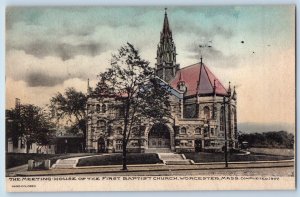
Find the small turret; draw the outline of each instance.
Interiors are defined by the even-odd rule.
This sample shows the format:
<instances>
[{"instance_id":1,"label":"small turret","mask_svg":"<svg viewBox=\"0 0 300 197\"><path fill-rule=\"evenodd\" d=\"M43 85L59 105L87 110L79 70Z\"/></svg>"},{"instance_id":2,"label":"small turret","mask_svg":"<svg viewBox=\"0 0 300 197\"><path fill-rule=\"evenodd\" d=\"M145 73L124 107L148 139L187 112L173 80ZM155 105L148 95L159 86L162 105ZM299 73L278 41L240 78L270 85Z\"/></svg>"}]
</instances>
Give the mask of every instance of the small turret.
<instances>
[{"instance_id":1,"label":"small turret","mask_svg":"<svg viewBox=\"0 0 300 197\"><path fill-rule=\"evenodd\" d=\"M92 91L92 88L90 86L89 79L88 77L87 86L87 95L90 95Z\"/></svg>"},{"instance_id":2,"label":"small turret","mask_svg":"<svg viewBox=\"0 0 300 197\"><path fill-rule=\"evenodd\" d=\"M227 92L230 97L231 95L231 82L229 80L229 86Z\"/></svg>"},{"instance_id":3,"label":"small turret","mask_svg":"<svg viewBox=\"0 0 300 197\"><path fill-rule=\"evenodd\" d=\"M180 71L179 75L180 73L179 78L179 80L177 84L177 86L178 90L185 93L187 90L187 86L186 88L185 82L181 73Z\"/></svg>"},{"instance_id":4,"label":"small turret","mask_svg":"<svg viewBox=\"0 0 300 197\"><path fill-rule=\"evenodd\" d=\"M234 85L234 88L232 98L233 100L237 100L237 95L236 90Z\"/></svg>"},{"instance_id":5,"label":"small turret","mask_svg":"<svg viewBox=\"0 0 300 197\"><path fill-rule=\"evenodd\" d=\"M214 79L213 90L214 95L216 95L216 79Z\"/></svg>"}]
</instances>

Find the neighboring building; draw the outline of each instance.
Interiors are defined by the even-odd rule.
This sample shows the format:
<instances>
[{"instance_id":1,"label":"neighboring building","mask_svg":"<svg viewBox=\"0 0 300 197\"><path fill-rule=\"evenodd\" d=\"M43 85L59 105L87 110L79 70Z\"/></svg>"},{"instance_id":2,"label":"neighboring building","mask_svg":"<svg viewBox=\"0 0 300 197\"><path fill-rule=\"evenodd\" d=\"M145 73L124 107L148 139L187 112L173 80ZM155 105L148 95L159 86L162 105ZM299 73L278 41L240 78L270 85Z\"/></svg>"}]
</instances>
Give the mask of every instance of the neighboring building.
<instances>
[{"instance_id":1,"label":"neighboring building","mask_svg":"<svg viewBox=\"0 0 300 197\"><path fill-rule=\"evenodd\" d=\"M8 112L11 110L6 110L5 116L6 126L5 124L6 130L6 144L5 148L7 153L28 153L49 154L55 154L55 145L50 144L48 145L44 145L42 146L36 143L31 143L27 148L28 145L24 136L20 136L20 137L14 139L11 137L9 137L9 133L10 133L16 129L13 125L14 125L15 117L10 113ZM15 109L19 108L21 104L19 98L16 98L15 103Z\"/></svg>"},{"instance_id":2,"label":"neighboring building","mask_svg":"<svg viewBox=\"0 0 300 197\"><path fill-rule=\"evenodd\" d=\"M27 153L27 144L26 144L24 139L20 138L15 142L10 138L9 137L7 144L7 153ZM39 146L38 144L34 143L33 143L29 146L28 153L49 154L55 154L55 145Z\"/></svg>"},{"instance_id":3,"label":"neighboring building","mask_svg":"<svg viewBox=\"0 0 300 197\"><path fill-rule=\"evenodd\" d=\"M236 108L237 96L235 89L232 90L230 86L226 89L217 78L202 61L186 67L182 68L176 62L176 50L168 20L167 13L165 13L163 28L157 50L157 57L156 70L157 76L172 87L171 106L171 112L174 120L172 123L156 125L145 120L132 129L140 131L140 136L131 138L128 148L128 152L180 152L221 151L224 146L224 134L226 124L228 144L229 148L237 147L237 112ZM122 152L122 121L117 121L111 122L118 114L109 105L116 100L110 97L100 99L91 96L88 100L87 105L87 112L88 116L86 146L87 151L92 152ZM88 85L88 92L92 91ZM222 103L225 97L226 103Z\"/></svg>"},{"instance_id":4,"label":"neighboring building","mask_svg":"<svg viewBox=\"0 0 300 197\"><path fill-rule=\"evenodd\" d=\"M55 153L58 154L73 153L77 153L84 152L84 145L85 141L83 135L78 135L64 133L64 134L57 134L54 140L55 144Z\"/></svg>"}]
</instances>

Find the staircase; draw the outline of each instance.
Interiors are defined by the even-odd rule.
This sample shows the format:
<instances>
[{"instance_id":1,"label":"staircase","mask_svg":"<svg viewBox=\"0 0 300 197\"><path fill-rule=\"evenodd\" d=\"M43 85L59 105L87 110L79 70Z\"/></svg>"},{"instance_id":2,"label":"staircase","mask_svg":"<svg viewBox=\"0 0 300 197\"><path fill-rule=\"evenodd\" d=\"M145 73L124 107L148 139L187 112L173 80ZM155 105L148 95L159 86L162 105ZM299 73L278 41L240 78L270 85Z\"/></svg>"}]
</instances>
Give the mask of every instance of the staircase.
<instances>
[{"instance_id":1,"label":"staircase","mask_svg":"<svg viewBox=\"0 0 300 197\"><path fill-rule=\"evenodd\" d=\"M68 159L60 160L61 159L57 160L55 164L51 167L57 169L62 169L75 168L78 161L79 160L73 159Z\"/></svg>"},{"instance_id":2,"label":"staircase","mask_svg":"<svg viewBox=\"0 0 300 197\"><path fill-rule=\"evenodd\" d=\"M169 148L149 148L145 150L145 153L172 153L171 149Z\"/></svg>"},{"instance_id":3,"label":"staircase","mask_svg":"<svg viewBox=\"0 0 300 197\"><path fill-rule=\"evenodd\" d=\"M190 165L194 163L192 160L188 159L187 160L183 154L169 153L158 153L159 158L167 165Z\"/></svg>"}]
</instances>

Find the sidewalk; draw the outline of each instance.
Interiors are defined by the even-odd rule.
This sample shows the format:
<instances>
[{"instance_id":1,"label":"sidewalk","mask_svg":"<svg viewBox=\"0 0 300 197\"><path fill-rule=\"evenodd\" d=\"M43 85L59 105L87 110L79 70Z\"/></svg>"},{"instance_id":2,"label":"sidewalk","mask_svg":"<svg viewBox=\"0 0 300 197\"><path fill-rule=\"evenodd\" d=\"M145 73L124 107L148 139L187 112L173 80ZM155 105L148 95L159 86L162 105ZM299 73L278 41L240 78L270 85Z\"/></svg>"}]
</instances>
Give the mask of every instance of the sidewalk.
<instances>
[{"instance_id":1,"label":"sidewalk","mask_svg":"<svg viewBox=\"0 0 300 197\"><path fill-rule=\"evenodd\" d=\"M130 172L156 171L169 171L192 170L197 170L230 169L236 169L257 168L261 168L284 167L294 167L294 160L284 160L286 161L262 162L229 162L228 168L225 168L224 163L210 163L206 164L206 163L190 165L166 165L162 164L142 165L128 165L128 171L121 171L122 165L104 166L97 166L79 167L71 169L55 169L35 171L30 171L16 172L15 175L18 176L44 176L67 175L82 174L105 173L112 173L127 172L130 176Z\"/></svg>"}]
</instances>

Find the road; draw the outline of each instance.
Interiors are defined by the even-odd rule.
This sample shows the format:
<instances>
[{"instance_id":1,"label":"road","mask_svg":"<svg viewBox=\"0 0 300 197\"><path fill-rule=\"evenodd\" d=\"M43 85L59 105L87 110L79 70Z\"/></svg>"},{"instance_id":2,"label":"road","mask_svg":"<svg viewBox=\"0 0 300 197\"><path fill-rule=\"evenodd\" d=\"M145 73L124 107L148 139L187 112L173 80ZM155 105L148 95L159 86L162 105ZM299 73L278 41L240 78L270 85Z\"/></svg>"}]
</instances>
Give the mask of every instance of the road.
<instances>
[{"instance_id":1,"label":"road","mask_svg":"<svg viewBox=\"0 0 300 197\"><path fill-rule=\"evenodd\" d=\"M197 175L210 176L221 176L219 175L226 176L269 176L267 177L273 176L277 176L281 177L282 176L286 177L287 176L291 177L294 176L294 168L292 167L273 167L271 168L257 168L235 169L222 169L200 170L187 170L165 171L154 171L132 172L129 171L127 172L103 173L84 174L70 175L53 175L56 176L77 176L130 176L193 176Z\"/></svg>"}]
</instances>

